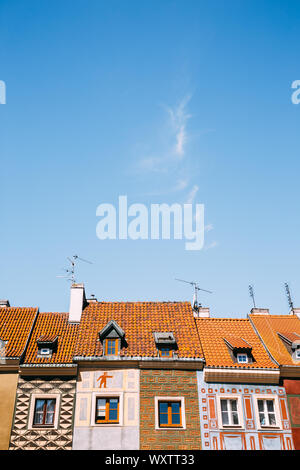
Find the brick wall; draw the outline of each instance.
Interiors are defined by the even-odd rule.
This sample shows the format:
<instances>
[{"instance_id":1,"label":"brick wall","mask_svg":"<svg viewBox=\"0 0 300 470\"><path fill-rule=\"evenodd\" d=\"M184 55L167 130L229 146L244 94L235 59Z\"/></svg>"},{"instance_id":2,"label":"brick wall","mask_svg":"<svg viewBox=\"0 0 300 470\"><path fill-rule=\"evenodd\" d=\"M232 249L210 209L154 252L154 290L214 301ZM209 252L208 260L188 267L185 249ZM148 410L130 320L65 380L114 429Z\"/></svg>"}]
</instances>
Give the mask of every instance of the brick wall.
<instances>
[{"instance_id":1,"label":"brick wall","mask_svg":"<svg viewBox=\"0 0 300 470\"><path fill-rule=\"evenodd\" d=\"M140 448L143 450L169 450L173 449L180 450L195 450L201 448L199 413L196 373L195 371L171 370L141 370L140 381ZM176 396L185 398L185 406L186 430L171 430L155 429L155 396Z\"/></svg>"}]
</instances>

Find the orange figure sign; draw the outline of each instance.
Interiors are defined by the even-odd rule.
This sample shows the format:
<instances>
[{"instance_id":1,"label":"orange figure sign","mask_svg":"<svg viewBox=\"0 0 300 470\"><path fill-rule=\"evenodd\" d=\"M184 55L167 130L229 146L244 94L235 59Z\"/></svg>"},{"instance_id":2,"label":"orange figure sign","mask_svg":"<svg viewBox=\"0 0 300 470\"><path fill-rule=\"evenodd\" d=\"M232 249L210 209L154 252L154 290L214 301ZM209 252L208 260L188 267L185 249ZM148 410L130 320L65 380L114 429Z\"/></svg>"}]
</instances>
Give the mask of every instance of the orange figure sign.
<instances>
[{"instance_id":1,"label":"orange figure sign","mask_svg":"<svg viewBox=\"0 0 300 470\"><path fill-rule=\"evenodd\" d=\"M104 389L105 388L107 387L107 379L109 378L113 378L113 376L109 376L107 372L104 372L103 375L99 376L97 380L98 381L100 381L99 386L99 388L102 388L102 385Z\"/></svg>"}]
</instances>

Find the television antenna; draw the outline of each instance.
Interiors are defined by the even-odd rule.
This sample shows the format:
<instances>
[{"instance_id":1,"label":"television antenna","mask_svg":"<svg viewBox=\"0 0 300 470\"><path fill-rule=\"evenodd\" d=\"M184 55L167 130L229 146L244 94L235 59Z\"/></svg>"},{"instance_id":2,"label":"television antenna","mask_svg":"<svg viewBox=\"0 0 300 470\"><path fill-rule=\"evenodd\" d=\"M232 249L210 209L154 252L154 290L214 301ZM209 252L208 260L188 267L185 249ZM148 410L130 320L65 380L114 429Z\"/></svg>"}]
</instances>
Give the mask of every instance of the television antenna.
<instances>
[{"instance_id":1,"label":"television antenna","mask_svg":"<svg viewBox=\"0 0 300 470\"><path fill-rule=\"evenodd\" d=\"M252 299L253 303L253 307L256 308L254 293L254 290L252 285L249 285L249 292L250 296Z\"/></svg>"},{"instance_id":2,"label":"television antenna","mask_svg":"<svg viewBox=\"0 0 300 470\"><path fill-rule=\"evenodd\" d=\"M286 283L284 284L287 298L289 306L291 311L295 308L294 307L291 294L290 289L288 283Z\"/></svg>"},{"instance_id":3,"label":"television antenna","mask_svg":"<svg viewBox=\"0 0 300 470\"><path fill-rule=\"evenodd\" d=\"M70 266L71 267L65 268L64 269L66 275L59 275L55 277L57 277L64 278L73 283L71 284L76 284L75 271L77 260L79 260L89 264L93 264L93 263L78 256L79 255L74 255L70 258L71 257L67 257L68 262L69 260Z\"/></svg>"},{"instance_id":4,"label":"television antenna","mask_svg":"<svg viewBox=\"0 0 300 470\"><path fill-rule=\"evenodd\" d=\"M211 291L200 288L198 284L194 281L188 281L176 278L175 279L175 280L187 283L193 286L194 290L193 301L193 307L195 310L199 307L201 307L201 302L198 306L198 302L197 295L198 291L203 291L209 293L214 293Z\"/></svg>"}]
</instances>

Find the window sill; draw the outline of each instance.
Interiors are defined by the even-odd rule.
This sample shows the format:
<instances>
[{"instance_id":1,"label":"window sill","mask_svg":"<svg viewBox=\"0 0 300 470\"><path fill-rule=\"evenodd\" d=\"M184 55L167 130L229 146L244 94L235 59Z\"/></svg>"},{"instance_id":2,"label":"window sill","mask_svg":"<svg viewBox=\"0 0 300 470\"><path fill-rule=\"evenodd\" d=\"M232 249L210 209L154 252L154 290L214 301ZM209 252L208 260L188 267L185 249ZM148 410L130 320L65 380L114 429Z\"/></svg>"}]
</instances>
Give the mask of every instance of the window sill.
<instances>
[{"instance_id":1,"label":"window sill","mask_svg":"<svg viewBox=\"0 0 300 470\"><path fill-rule=\"evenodd\" d=\"M53 429L56 427L53 425L32 425L32 427L30 428L35 429Z\"/></svg>"},{"instance_id":2,"label":"window sill","mask_svg":"<svg viewBox=\"0 0 300 470\"><path fill-rule=\"evenodd\" d=\"M159 426L161 427L156 428L156 430L183 430L186 429L182 426L161 426L163 427Z\"/></svg>"},{"instance_id":3,"label":"window sill","mask_svg":"<svg viewBox=\"0 0 300 470\"><path fill-rule=\"evenodd\" d=\"M222 425L221 428L224 429L241 429L245 428L243 426L239 424L240 425Z\"/></svg>"},{"instance_id":4,"label":"window sill","mask_svg":"<svg viewBox=\"0 0 300 470\"><path fill-rule=\"evenodd\" d=\"M119 427L123 425L119 423L112 423L106 422L108 423L93 423L92 426L95 427Z\"/></svg>"},{"instance_id":5,"label":"window sill","mask_svg":"<svg viewBox=\"0 0 300 470\"><path fill-rule=\"evenodd\" d=\"M265 430L266 428L267 430L270 429L270 430L275 429L281 429L281 427L277 425L275 426L265 425L267 426L261 426L257 429Z\"/></svg>"}]
</instances>

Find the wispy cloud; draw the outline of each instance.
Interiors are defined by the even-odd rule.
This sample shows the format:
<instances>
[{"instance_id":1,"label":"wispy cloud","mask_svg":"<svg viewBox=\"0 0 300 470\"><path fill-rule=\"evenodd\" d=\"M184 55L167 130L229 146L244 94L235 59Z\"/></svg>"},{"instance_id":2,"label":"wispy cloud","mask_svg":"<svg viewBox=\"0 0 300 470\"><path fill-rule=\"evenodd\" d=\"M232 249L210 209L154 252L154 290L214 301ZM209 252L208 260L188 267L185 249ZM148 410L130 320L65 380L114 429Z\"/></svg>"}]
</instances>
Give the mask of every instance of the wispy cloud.
<instances>
[{"instance_id":1,"label":"wispy cloud","mask_svg":"<svg viewBox=\"0 0 300 470\"><path fill-rule=\"evenodd\" d=\"M213 230L213 228L214 228L212 224L207 224L204 228L206 232Z\"/></svg>"},{"instance_id":2,"label":"wispy cloud","mask_svg":"<svg viewBox=\"0 0 300 470\"><path fill-rule=\"evenodd\" d=\"M203 248L205 251L216 247L220 244L216 241L214 241L209 244L204 246L204 248Z\"/></svg>"},{"instance_id":3,"label":"wispy cloud","mask_svg":"<svg viewBox=\"0 0 300 470\"><path fill-rule=\"evenodd\" d=\"M196 196L198 192L199 188L197 185L194 185L192 189L190 191L187 197L186 202L187 204L191 204L193 203Z\"/></svg>"},{"instance_id":4,"label":"wispy cloud","mask_svg":"<svg viewBox=\"0 0 300 470\"><path fill-rule=\"evenodd\" d=\"M175 135L175 144L173 152L181 158L185 155L185 147L187 140L187 132L186 128L188 119L190 119L191 115L187 113L186 109L189 102L191 98L191 95L189 95L180 100L179 104L173 107L165 107L169 115L171 124Z\"/></svg>"}]
</instances>

